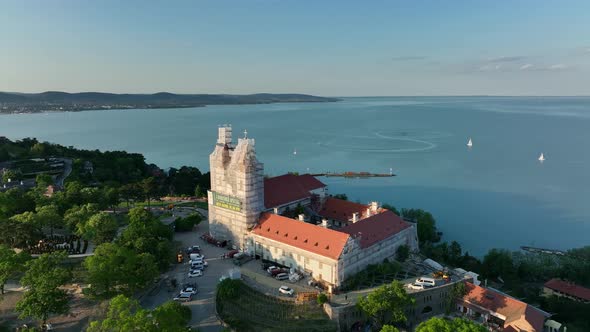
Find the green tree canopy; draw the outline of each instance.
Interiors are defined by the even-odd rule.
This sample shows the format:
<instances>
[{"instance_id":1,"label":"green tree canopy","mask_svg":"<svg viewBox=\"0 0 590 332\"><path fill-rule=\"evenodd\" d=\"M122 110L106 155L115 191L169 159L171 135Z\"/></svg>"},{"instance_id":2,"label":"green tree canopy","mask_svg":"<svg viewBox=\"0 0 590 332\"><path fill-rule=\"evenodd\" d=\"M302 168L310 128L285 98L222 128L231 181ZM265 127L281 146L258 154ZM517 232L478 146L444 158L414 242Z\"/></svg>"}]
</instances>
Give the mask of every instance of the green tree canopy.
<instances>
[{"instance_id":1,"label":"green tree canopy","mask_svg":"<svg viewBox=\"0 0 590 332\"><path fill-rule=\"evenodd\" d=\"M151 282L157 277L158 273L157 265L152 255L145 253L137 253L131 249L119 245L114 243L103 243L96 248L93 256L86 258L83 264L87 272L86 276L86 280L91 286L88 291L90 295L101 298L105 298L118 293L130 294L139 289L143 288Z\"/></svg>"},{"instance_id":2,"label":"green tree canopy","mask_svg":"<svg viewBox=\"0 0 590 332\"><path fill-rule=\"evenodd\" d=\"M25 263L30 259L30 255L26 252L22 251L18 253L9 247L5 245L0 244L0 290L1 294L4 294L4 287L9 278L13 278L14 277L25 269Z\"/></svg>"},{"instance_id":3,"label":"green tree canopy","mask_svg":"<svg viewBox=\"0 0 590 332\"><path fill-rule=\"evenodd\" d=\"M399 332L399 330L395 327L391 325L385 325L381 328L380 332Z\"/></svg>"},{"instance_id":4,"label":"green tree canopy","mask_svg":"<svg viewBox=\"0 0 590 332\"><path fill-rule=\"evenodd\" d=\"M27 271L21 280L21 284L29 289L24 292L23 298L16 304L16 311L20 313L20 318L30 317L40 319L45 323L50 314L66 314L69 310L69 299L65 290L58 288L68 283L71 279L70 271L61 266L68 255L64 252L55 252L57 253L43 254L39 258L26 262Z\"/></svg>"},{"instance_id":5,"label":"green tree canopy","mask_svg":"<svg viewBox=\"0 0 590 332\"><path fill-rule=\"evenodd\" d=\"M81 206L75 206L66 211L64 218L65 223L68 229L72 231L76 231L78 229L78 225L86 223L91 217L99 212L99 208L98 205L89 203Z\"/></svg>"},{"instance_id":6,"label":"green tree canopy","mask_svg":"<svg viewBox=\"0 0 590 332\"><path fill-rule=\"evenodd\" d=\"M79 223L77 229L77 234L87 240L95 242L93 243L99 244L112 241L115 236L118 229L118 224L114 217L110 214L105 212L100 212L90 217L86 222Z\"/></svg>"},{"instance_id":7,"label":"green tree canopy","mask_svg":"<svg viewBox=\"0 0 590 332\"><path fill-rule=\"evenodd\" d=\"M173 301L166 302L152 311L147 310L142 308L136 300L128 298L123 295L115 296L110 302L105 320L92 322L86 332L134 332L138 331L147 332L155 332L159 331L174 332L185 332L191 330L186 327L190 320L191 316L191 312L189 308Z\"/></svg>"},{"instance_id":8,"label":"green tree canopy","mask_svg":"<svg viewBox=\"0 0 590 332\"><path fill-rule=\"evenodd\" d=\"M419 324L416 329L415 332L485 332L488 330L483 326L475 323L466 319L456 318L452 320L436 317L432 318Z\"/></svg>"},{"instance_id":9,"label":"green tree canopy","mask_svg":"<svg viewBox=\"0 0 590 332\"><path fill-rule=\"evenodd\" d=\"M416 301L408 295L402 284L395 279L391 284L387 284L380 287L366 296L360 299L357 303L358 306L367 316L372 318L378 327L382 326L387 323L401 323L406 321L405 310Z\"/></svg>"},{"instance_id":10,"label":"green tree canopy","mask_svg":"<svg viewBox=\"0 0 590 332\"><path fill-rule=\"evenodd\" d=\"M512 276L515 272L515 268L513 262L511 253L507 250L501 249L491 249L484 257L482 264L482 274L487 278L495 278L499 277L506 278Z\"/></svg>"}]
</instances>

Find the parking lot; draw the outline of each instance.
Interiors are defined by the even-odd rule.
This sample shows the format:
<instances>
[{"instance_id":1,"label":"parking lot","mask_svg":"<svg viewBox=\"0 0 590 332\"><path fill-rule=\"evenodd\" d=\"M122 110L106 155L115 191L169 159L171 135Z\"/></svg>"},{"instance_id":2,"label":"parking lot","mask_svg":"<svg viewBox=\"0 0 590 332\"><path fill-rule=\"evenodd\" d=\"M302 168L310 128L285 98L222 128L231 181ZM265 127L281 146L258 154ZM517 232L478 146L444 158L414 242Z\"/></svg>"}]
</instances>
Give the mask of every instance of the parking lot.
<instances>
[{"instance_id":1,"label":"parking lot","mask_svg":"<svg viewBox=\"0 0 590 332\"><path fill-rule=\"evenodd\" d=\"M141 302L144 307L149 308L154 308L163 303L174 298L178 293L184 283L191 282L196 282L198 286L198 293L194 295L192 301L183 303L191 309L192 313L191 327L197 327L204 332L214 332L222 330L222 326L215 314L215 289L220 277L235 267L230 259L220 259L221 255L227 252L227 249L216 247L207 243L200 238L201 234L208 232L208 223L205 218L194 232L175 233L175 241L181 242L184 249L193 245L199 245L208 265L201 277L188 278L189 267L188 260L186 256L184 262L175 266L168 272L162 276L162 280L154 290L142 298ZM173 291L169 286L167 280L176 279L178 285ZM206 217L206 212L201 211Z\"/></svg>"}]
</instances>

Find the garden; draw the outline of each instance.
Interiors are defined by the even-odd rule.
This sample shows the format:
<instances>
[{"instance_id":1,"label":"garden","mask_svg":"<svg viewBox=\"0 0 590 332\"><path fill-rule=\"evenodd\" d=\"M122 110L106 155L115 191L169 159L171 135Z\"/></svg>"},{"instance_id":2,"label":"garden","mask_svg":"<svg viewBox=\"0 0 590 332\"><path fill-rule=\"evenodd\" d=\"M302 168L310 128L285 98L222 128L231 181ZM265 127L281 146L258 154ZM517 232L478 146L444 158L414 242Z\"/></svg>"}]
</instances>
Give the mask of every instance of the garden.
<instances>
[{"instance_id":1,"label":"garden","mask_svg":"<svg viewBox=\"0 0 590 332\"><path fill-rule=\"evenodd\" d=\"M256 291L246 285L242 281L226 279L218 285L217 300L217 310L222 319L233 328L240 331L304 331L308 332L317 331L336 331L337 328L335 322L331 321L317 302L313 301L301 304L295 304L294 302L266 295Z\"/></svg>"}]
</instances>

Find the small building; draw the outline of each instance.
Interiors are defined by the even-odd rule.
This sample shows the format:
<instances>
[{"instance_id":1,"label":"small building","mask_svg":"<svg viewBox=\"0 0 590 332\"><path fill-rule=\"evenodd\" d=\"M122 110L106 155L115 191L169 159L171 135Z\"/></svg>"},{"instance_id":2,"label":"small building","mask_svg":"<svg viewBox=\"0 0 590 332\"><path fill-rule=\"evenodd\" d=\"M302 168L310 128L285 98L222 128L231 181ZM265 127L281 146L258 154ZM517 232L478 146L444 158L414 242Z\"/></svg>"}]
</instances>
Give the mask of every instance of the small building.
<instances>
[{"instance_id":1,"label":"small building","mask_svg":"<svg viewBox=\"0 0 590 332\"><path fill-rule=\"evenodd\" d=\"M93 174L94 169L93 164L92 162L88 161L84 161L83 166L84 171L89 174Z\"/></svg>"},{"instance_id":2,"label":"small building","mask_svg":"<svg viewBox=\"0 0 590 332\"><path fill-rule=\"evenodd\" d=\"M545 296L549 296L554 295L560 297L564 297L576 301L584 303L590 303L590 289L583 287L573 283L558 279L552 279L544 284L543 292Z\"/></svg>"},{"instance_id":3,"label":"small building","mask_svg":"<svg viewBox=\"0 0 590 332\"><path fill-rule=\"evenodd\" d=\"M534 332L543 332L546 320L550 314L514 298L494 289L477 286L469 282L465 282L466 289L466 293L462 298L457 301L457 310L465 316L494 329L513 332L521 331Z\"/></svg>"}]
</instances>

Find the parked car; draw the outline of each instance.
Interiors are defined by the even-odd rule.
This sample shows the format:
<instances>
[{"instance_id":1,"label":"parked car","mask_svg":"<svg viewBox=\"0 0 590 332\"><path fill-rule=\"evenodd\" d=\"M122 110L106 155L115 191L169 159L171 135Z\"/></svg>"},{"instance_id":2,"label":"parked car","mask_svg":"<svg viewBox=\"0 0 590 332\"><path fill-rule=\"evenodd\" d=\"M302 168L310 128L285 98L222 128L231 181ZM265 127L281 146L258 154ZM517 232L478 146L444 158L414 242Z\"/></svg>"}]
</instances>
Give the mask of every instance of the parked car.
<instances>
[{"instance_id":1,"label":"parked car","mask_svg":"<svg viewBox=\"0 0 590 332\"><path fill-rule=\"evenodd\" d=\"M189 247L186 249L186 253L190 255L190 254L195 253L200 253L200 246L196 245L192 245L194 246Z\"/></svg>"},{"instance_id":2,"label":"parked car","mask_svg":"<svg viewBox=\"0 0 590 332\"><path fill-rule=\"evenodd\" d=\"M432 287L436 286L436 280L432 278L426 277L421 277L417 279L416 278L415 284L420 285L428 286Z\"/></svg>"},{"instance_id":3,"label":"parked car","mask_svg":"<svg viewBox=\"0 0 590 332\"><path fill-rule=\"evenodd\" d=\"M192 300L192 294L188 293L180 293L175 297L173 299L174 301L185 302L193 301Z\"/></svg>"},{"instance_id":4,"label":"parked car","mask_svg":"<svg viewBox=\"0 0 590 332\"><path fill-rule=\"evenodd\" d=\"M225 275L223 275L219 278L219 282L223 282L222 281L229 278L229 276Z\"/></svg>"},{"instance_id":5,"label":"parked car","mask_svg":"<svg viewBox=\"0 0 590 332\"><path fill-rule=\"evenodd\" d=\"M266 270L268 274L272 274L272 271L277 270L278 270L280 269L276 266L271 266Z\"/></svg>"},{"instance_id":6,"label":"parked car","mask_svg":"<svg viewBox=\"0 0 590 332\"><path fill-rule=\"evenodd\" d=\"M294 294L294 290L293 289L283 285L279 287L279 292L283 294L290 295L290 296Z\"/></svg>"},{"instance_id":7,"label":"parked car","mask_svg":"<svg viewBox=\"0 0 590 332\"><path fill-rule=\"evenodd\" d=\"M198 291L196 287L186 287L181 290L181 293L184 293L197 294Z\"/></svg>"},{"instance_id":8,"label":"parked car","mask_svg":"<svg viewBox=\"0 0 590 332\"><path fill-rule=\"evenodd\" d=\"M238 250L232 250L228 252L225 255L226 258L235 258L233 257L241 251Z\"/></svg>"},{"instance_id":9,"label":"parked car","mask_svg":"<svg viewBox=\"0 0 590 332\"><path fill-rule=\"evenodd\" d=\"M287 273L280 273L275 276L275 279L280 280L285 280L289 278L289 274Z\"/></svg>"},{"instance_id":10,"label":"parked car","mask_svg":"<svg viewBox=\"0 0 590 332\"><path fill-rule=\"evenodd\" d=\"M205 258L204 255L202 255L198 253L191 253L189 256L191 260L196 260L201 259L201 260Z\"/></svg>"},{"instance_id":11,"label":"parked car","mask_svg":"<svg viewBox=\"0 0 590 332\"><path fill-rule=\"evenodd\" d=\"M202 270L199 269L189 270L188 277L190 278L195 277L199 277L203 275Z\"/></svg>"},{"instance_id":12,"label":"parked car","mask_svg":"<svg viewBox=\"0 0 590 332\"><path fill-rule=\"evenodd\" d=\"M272 270L270 274L274 277L278 275L279 274L284 273L288 274L290 270L286 269L279 268L279 269Z\"/></svg>"},{"instance_id":13,"label":"parked car","mask_svg":"<svg viewBox=\"0 0 590 332\"><path fill-rule=\"evenodd\" d=\"M425 286L423 285L412 283L410 284L408 284L407 287L414 290L421 290L425 288Z\"/></svg>"}]
</instances>

